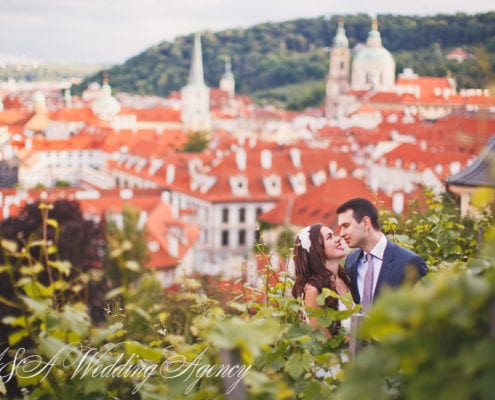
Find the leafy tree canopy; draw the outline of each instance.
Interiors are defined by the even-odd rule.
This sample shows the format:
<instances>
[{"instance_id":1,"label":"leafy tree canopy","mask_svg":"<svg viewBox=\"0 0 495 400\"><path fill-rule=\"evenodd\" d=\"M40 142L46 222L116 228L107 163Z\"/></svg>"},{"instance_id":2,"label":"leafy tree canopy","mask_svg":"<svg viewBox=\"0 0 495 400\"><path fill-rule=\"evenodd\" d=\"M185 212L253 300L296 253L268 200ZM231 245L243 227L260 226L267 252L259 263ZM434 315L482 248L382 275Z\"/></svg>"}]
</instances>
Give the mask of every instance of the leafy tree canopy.
<instances>
[{"instance_id":1,"label":"leafy tree canopy","mask_svg":"<svg viewBox=\"0 0 495 400\"><path fill-rule=\"evenodd\" d=\"M339 18L343 18L350 47L365 42L371 26L371 17L364 14L355 15L333 16L329 19L322 17L292 20L287 22L258 24L248 29L229 29L218 32L205 31L202 35L203 58L206 84L216 88L223 72L225 56L230 56L238 93L247 93L259 101L273 99L270 90L308 82L319 82L323 85L328 69L328 52L336 32ZM495 58L491 50L495 34L495 12L488 13L471 15L465 14L426 16L378 15L379 28L384 46L393 53L397 64L396 73L402 72L404 67L412 67L419 75L444 76L450 70L458 80L459 87L485 87L494 78ZM80 92L92 81L102 82L103 73L108 72L112 86L115 91L166 96L185 85L187 80L194 35L179 36L172 42L164 41L147 49L124 63L90 76L77 86L73 87L73 92ZM321 86L299 97L297 89L291 90L288 97L293 101L283 100L284 104L291 109L321 104ZM476 55L476 59L460 64L445 59L445 53L458 46Z\"/></svg>"}]
</instances>

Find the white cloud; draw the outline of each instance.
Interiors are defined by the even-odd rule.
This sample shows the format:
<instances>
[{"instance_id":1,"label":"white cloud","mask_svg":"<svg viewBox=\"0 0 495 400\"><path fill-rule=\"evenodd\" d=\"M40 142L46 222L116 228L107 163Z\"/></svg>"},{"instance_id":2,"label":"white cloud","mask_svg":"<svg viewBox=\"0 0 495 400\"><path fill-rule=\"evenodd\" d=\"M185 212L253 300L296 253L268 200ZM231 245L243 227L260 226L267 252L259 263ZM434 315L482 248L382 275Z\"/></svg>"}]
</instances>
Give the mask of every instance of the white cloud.
<instances>
[{"instance_id":1,"label":"white cloud","mask_svg":"<svg viewBox=\"0 0 495 400\"><path fill-rule=\"evenodd\" d=\"M163 40L172 40L178 36L198 31L252 26L256 23L314 17L323 15L364 13L371 14L394 14L423 15L427 14L465 12L469 13L484 12L494 9L493 0L419 0L407 2L395 0L306 0L299 2L282 0L82 0L0 0L0 54L25 54L29 57L54 61L104 62L119 63L130 57Z\"/></svg>"}]
</instances>

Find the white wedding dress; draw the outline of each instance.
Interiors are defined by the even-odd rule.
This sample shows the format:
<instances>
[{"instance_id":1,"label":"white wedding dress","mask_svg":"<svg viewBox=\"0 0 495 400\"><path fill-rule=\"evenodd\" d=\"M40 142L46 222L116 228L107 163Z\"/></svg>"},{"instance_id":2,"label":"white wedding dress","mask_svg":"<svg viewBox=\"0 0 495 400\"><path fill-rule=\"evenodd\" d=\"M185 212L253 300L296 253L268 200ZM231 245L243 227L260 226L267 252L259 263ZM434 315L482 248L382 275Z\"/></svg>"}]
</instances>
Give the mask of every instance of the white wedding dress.
<instances>
[{"instance_id":1,"label":"white wedding dress","mask_svg":"<svg viewBox=\"0 0 495 400\"><path fill-rule=\"evenodd\" d=\"M351 325L351 319L350 317L343 320L341 322L341 327L342 327L347 331L345 332L350 333ZM341 311L346 311L348 310L345 304L339 299L338 304L338 310Z\"/></svg>"}]
</instances>

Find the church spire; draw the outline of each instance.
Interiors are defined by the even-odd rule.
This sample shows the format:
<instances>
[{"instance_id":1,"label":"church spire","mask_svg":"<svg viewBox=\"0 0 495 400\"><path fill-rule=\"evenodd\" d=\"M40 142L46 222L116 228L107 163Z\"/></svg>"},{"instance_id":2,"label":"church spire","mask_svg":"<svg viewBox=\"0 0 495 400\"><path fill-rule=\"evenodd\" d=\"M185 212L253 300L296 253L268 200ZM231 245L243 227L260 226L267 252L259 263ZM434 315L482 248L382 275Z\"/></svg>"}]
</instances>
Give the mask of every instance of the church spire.
<instances>
[{"instance_id":1,"label":"church spire","mask_svg":"<svg viewBox=\"0 0 495 400\"><path fill-rule=\"evenodd\" d=\"M194 44L190 69L190 72L188 85L197 86L205 86L204 79L203 65L202 58L202 49L201 45L200 34L196 32L194 40Z\"/></svg>"},{"instance_id":2,"label":"church spire","mask_svg":"<svg viewBox=\"0 0 495 400\"><path fill-rule=\"evenodd\" d=\"M350 69L350 62L351 56L348 39L345 33L344 22L342 18L339 18L337 32L333 40L330 52L329 72L327 77L326 86L326 116L330 119L339 119L342 115L342 108L339 102L343 95L347 93L349 89Z\"/></svg>"},{"instance_id":3,"label":"church spire","mask_svg":"<svg viewBox=\"0 0 495 400\"><path fill-rule=\"evenodd\" d=\"M204 130L208 131L211 127L210 106L210 89L205 85L203 71L202 52L199 32L195 35L191 61L189 79L187 85L181 89L181 116L183 123L183 129L186 131L199 131Z\"/></svg>"},{"instance_id":4,"label":"church spire","mask_svg":"<svg viewBox=\"0 0 495 400\"><path fill-rule=\"evenodd\" d=\"M225 59L225 70L224 75L228 75L232 74L231 69L232 71L231 65L231 61L229 56L226 56Z\"/></svg>"},{"instance_id":5,"label":"church spire","mask_svg":"<svg viewBox=\"0 0 495 400\"><path fill-rule=\"evenodd\" d=\"M233 99L235 94L235 80L232 71L231 61L229 56L225 56L225 71L221 78L219 83L220 89L227 91L229 96L229 99Z\"/></svg>"},{"instance_id":6,"label":"church spire","mask_svg":"<svg viewBox=\"0 0 495 400\"><path fill-rule=\"evenodd\" d=\"M345 33L344 22L342 18L340 18L338 22L338 26L336 35L333 40L333 46L335 47L348 48L349 43Z\"/></svg>"},{"instance_id":7,"label":"church spire","mask_svg":"<svg viewBox=\"0 0 495 400\"><path fill-rule=\"evenodd\" d=\"M377 18L375 15L372 20L372 27L368 35L367 41L367 45L370 47L382 47L382 44L381 35L378 29L378 23Z\"/></svg>"}]
</instances>

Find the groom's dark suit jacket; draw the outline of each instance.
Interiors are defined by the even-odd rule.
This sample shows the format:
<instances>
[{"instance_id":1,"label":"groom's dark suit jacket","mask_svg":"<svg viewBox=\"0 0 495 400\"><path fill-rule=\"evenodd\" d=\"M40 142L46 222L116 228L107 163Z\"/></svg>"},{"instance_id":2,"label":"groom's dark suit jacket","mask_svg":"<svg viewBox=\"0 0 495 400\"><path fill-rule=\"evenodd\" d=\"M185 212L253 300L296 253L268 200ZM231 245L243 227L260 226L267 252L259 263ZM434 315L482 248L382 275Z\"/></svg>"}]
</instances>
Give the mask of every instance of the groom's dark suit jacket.
<instances>
[{"instance_id":1,"label":"groom's dark suit jacket","mask_svg":"<svg viewBox=\"0 0 495 400\"><path fill-rule=\"evenodd\" d=\"M394 288L399 286L404 280L406 276L409 276L407 272L408 268L414 268L418 280L426 274L428 270L425 262L421 256L392 242L387 239L387 244L385 249L380 272L373 297L377 298L382 288L386 286ZM360 303L360 296L357 285L357 271L359 262L364 253L360 248L351 252L345 259L345 268L351 280L351 291L355 304Z\"/></svg>"}]
</instances>

